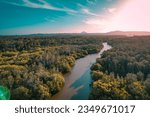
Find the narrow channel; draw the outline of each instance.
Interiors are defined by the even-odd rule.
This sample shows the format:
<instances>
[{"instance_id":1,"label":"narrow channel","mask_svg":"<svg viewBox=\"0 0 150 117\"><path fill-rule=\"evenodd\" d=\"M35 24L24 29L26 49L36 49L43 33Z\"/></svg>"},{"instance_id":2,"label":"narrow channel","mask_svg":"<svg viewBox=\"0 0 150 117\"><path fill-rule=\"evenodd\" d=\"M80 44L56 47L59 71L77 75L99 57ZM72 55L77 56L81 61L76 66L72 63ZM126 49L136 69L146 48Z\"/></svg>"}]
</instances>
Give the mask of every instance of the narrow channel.
<instances>
[{"instance_id":1,"label":"narrow channel","mask_svg":"<svg viewBox=\"0 0 150 117\"><path fill-rule=\"evenodd\" d=\"M91 82L90 67L95 63L97 58L101 57L101 55L103 52L108 50L112 48L111 47L106 41L104 44L103 42L103 47L99 53L95 54L88 55L85 57L77 60L74 67L72 68L71 72L65 75L65 85L63 89L57 94L52 97L52 99L57 100L88 100L89 94L91 90L90 86Z\"/></svg>"}]
</instances>

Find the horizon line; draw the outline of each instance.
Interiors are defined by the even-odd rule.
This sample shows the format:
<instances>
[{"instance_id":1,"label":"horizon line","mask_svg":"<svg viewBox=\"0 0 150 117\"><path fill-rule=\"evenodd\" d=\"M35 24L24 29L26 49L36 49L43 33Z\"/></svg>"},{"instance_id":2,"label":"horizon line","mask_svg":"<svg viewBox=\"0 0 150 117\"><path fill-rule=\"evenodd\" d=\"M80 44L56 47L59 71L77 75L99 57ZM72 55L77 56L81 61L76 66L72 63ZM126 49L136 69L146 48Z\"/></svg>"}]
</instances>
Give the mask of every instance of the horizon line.
<instances>
[{"instance_id":1,"label":"horizon line","mask_svg":"<svg viewBox=\"0 0 150 117\"><path fill-rule=\"evenodd\" d=\"M41 33L43 32L38 33L34 33L20 34L0 34L0 36L26 36L39 35L45 35L58 34L106 34L116 32L129 33L135 33L133 32L139 33L137 32L141 33L140 32L146 33L150 33L150 31L141 31L143 30L139 31L133 31L135 30L131 31L129 30L125 31L119 30L114 30L114 31L100 32L88 32L84 31L80 32L54 32L50 33L52 32L48 33Z\"/></svg>"}]
</instances>

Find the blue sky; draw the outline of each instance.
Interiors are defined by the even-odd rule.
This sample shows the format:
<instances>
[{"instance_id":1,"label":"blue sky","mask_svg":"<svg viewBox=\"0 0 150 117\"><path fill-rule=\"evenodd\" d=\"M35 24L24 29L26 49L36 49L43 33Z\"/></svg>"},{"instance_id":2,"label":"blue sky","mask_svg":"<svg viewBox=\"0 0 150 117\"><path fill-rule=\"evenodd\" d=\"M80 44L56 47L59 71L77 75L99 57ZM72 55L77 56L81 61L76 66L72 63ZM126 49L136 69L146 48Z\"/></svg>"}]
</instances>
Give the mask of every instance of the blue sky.
<instances>
[{"instance_id":1,"label":"blue sky","mask_svg":"<svg viewBox=\"0 0 150 117\"><path fill-rule=\"evenodd\" d=\"M84 31L91 32L101 32L105 31L104 28L107 31L108 26L110 22L118 12L120 8L120 6L123 6L124 2L129 0L0 0L0 35L22 34L44 33L65 33L80 32ZM137 0L131 0L134 1L139 1Z\"/></svg>"}]
</instances>

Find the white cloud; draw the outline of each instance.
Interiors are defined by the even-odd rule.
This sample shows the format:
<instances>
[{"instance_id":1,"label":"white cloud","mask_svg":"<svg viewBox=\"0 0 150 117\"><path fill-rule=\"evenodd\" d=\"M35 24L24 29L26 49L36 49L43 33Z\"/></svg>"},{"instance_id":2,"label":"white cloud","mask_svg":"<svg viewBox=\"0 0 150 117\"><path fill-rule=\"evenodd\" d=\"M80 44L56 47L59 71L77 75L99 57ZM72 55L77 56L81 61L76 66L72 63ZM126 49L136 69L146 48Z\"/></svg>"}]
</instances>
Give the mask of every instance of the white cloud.
<instances>
[{"instance_id":1,"label":"white cloud","mask_svg":"<svg viewBox=\"0 0 150 117\"><path fill-rule=\"evenodd\" d=\"M109 8L106 10L110 13L115 13L117 9L115 8Z\"/></svg>"},{"instance_id":2,"label":"white cloud","mask_svg":"<svg viewBox=\"0 0 150 117\"><path fill-rule=\"evenodd\" d=\"M6 2L13 5L26 7L33 8L37 8L50 10L61 11L69 13L67 14L72 14L72 15L77 13L80 14L85 14L95 16L99 16L99 15L90 11L87 7L80 4L76 4L81 8L79 10L75 10L64 7L63 8L57 7L54 6L44 0L39 0L37 1L41 3L32 2L31 0L22 0L23 2L23 4L16 3L12 2ZM97 0L91 0L88 2L93 2Z\"/></svg>"},{"instance_id":3,"label":"white cloud","mask_svg":"<svg viewBox=\"0 0 150 117\"><path fill-rule=\"evenodd\" d=\"M92 5L94 5L95 4L97 0L87 0L88 3Z\"/></svg>"},{"instance_id":4,"label":"white cloud","mask_svg":"<svg viewBox=\"0 0 150 117\"><path fill-rule=\"evenodd\" d=\"M47 17L43 19L46 21L49 22L55 22L55 20Z\"/></svg>"},{"instance_id":5,"label":"white cloud","mask_svg":"<svg viewBox=\"0 0 150 117\"><path fill-rule=\"evenodd\" d=\"M33 8L47 9L50 10L61 11L71 13L77 13L77 11L67 8L63 7L65 8L61 8L53 6L44 0L38 0L41 4L34 2L29 1L31 0L22 0L23 2L23 4L21 4L10 2L6 2L13 5L26 7Z\"/></svg>"},{"instance_id":6,"label":"white cloud","mask_svg":"<svg viewBox=\"0 0 150 117\"><path fill-rule=\"evenodd\" d=\"M82 8L84 9L81 9L84 14L95 16L100 16L98 15L97 14L92 12L88 9L86 8Z\"/></svg>"},{"instance_id":7,"label":"white cloud","mask_svg":"<svg viewBox=\"0 0 150 117\"><path fill-rule=\"evenodd\" d=\"M77 4L80 8L81 13L94 16L99 16L99 15L95 13L90 11L90 9L85 6L81 4Z\"/></svg>"}]
</instances>

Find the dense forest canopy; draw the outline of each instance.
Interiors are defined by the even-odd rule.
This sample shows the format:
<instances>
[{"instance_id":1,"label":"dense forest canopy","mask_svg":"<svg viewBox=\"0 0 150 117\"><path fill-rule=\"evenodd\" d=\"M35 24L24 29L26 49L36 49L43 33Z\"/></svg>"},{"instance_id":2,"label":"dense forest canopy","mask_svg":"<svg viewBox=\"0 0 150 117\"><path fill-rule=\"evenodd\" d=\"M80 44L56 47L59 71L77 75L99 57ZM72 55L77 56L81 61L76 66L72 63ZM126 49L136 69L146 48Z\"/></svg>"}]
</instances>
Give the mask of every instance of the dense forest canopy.
<instances>
[{"instance_id":1,"label":"dense forest canopy","mask_svg":"<svg viewBox=\"0 0 150 117\"><path fill-rule=\"evenodd\" d=\"M93 81L92 85L92 89L90 97L90 99L150 99L150 37L148 36L138 37L134 36L136 37L129 37L118 39L113 40L109 40L108 43L113 47L111 50L104 52L100 59L99 57L96 62L91 68L92 72L91 73Z\"/></svg>"},{"instance_id":2,"label":"dense forest canopy","mask_svg":"<svg viewBox=\"0 0 150 117\"><path fill-rule=\"evenodd\" d=\"M0 36L0 85L7 87L11 93L11 99L51 99L52 96L61 91L65 83L64 74L68 73L75 64L76 59L82 58L89 54L98 53L102 48L102 42L108 42L112 47L112 49L103 53L101 58L97 58L96 63L92 65L91 70L91 76L93 80L91 87L92 89L90 94L89 99L150 99L150 36L132 36L134 37L115 36L89 35L85 34L86 35L62 35L40 36Z\"/></svg>"},{"instance_id":3,"label":"dense forest canopy","mask_svg":"<svg viewBox=\"0 0 150 117\"><path fill-rule=\"evenodd\" d=\"M15 36L3 37L5 36L0 37L0 85L5 86L10 89L11 93L11 99L51 99L52 96L57 93L64 87L65 81L63 74L68 73L74 65L76 59L81 58L89 54L95 53L99 52L102 47L101 40L95 36L86 36L80 35L76 36L72 35L62 35L59 36Z\"/></svg>"}]
</instances>

